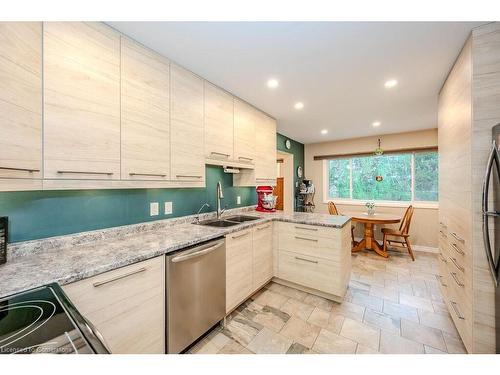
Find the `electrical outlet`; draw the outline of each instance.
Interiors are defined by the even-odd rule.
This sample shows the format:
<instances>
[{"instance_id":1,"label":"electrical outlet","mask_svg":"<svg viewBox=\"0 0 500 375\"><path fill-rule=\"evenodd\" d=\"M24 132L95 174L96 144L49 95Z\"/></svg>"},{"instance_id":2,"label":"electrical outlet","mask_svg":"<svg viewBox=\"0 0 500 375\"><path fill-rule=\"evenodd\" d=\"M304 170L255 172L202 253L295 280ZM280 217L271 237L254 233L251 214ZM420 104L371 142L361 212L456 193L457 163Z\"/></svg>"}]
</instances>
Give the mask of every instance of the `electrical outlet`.
<instances>
[{"instance_id":1,"label":"electrical outlet","mask_svg":"<svg viewBox=\"0 0 500 375\"><path fill-rule=\"evenodd\" d=\"M241 203L241 196L237 196L237 200L236 198L237 202L236 202L239 206Z\"/></svg>"},{"instance_id":2,"label":"electrical outlet","mask_svg":"<svg viewBox=\"0 0 500 375\"><path fill-rule=\"evenodd\" d=\"M157 202L151 202L150 205L150 216L155 216L159 215L159 203Z\"/></svg>"},{"instance_id":3,"label":"electrical outlet","mask_svg":"<svg viewBox=\"0 0 500 375\"><path fill-rule=\"evenodd\" d=\"M173 207L172 202L164 202L164 211L165 215L168 215L173 213Z\"/></svg>"}]
</instances>

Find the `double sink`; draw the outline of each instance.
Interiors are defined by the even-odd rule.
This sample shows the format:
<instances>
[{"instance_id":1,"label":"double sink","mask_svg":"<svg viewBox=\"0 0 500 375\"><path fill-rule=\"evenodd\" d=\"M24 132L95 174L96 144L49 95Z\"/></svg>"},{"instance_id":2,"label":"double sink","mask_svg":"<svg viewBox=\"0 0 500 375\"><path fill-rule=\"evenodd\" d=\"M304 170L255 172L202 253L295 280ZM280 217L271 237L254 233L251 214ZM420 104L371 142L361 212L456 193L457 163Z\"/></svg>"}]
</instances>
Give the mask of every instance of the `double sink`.
<instances>
[{"instance_id":1,"label":"double sink","mask_svg":"<svg viewBox=\"0 0 500 375\"><path fill-rule=\"evenodd\" d=\"M250 216L240 215L231 216L223 219L213 219L201 221L196 224L215 227L229 227L243 223L249 221L258 220L260 217Z\"/></svg>"}]
</instances>

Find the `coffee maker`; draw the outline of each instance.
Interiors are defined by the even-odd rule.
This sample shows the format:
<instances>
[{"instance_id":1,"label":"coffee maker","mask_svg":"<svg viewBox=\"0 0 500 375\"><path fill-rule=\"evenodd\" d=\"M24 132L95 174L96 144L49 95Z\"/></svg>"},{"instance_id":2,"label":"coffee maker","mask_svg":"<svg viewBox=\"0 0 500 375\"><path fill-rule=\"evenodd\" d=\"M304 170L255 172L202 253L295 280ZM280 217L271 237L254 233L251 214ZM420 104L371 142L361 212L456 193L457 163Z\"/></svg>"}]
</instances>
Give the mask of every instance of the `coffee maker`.
<instances>
[{"instance_id":1,"label":"coffee maker","mask_svg":"<svg viewBox=\"0 0 500 375\"><path fill-rule=\"evenodd\" d=\"M258 201L256 210L262 212L276 212L275 206L276 207L277 196L273 195L273 186L259 186L256 188L258 199Z\"/></svg>"}]
</instances>

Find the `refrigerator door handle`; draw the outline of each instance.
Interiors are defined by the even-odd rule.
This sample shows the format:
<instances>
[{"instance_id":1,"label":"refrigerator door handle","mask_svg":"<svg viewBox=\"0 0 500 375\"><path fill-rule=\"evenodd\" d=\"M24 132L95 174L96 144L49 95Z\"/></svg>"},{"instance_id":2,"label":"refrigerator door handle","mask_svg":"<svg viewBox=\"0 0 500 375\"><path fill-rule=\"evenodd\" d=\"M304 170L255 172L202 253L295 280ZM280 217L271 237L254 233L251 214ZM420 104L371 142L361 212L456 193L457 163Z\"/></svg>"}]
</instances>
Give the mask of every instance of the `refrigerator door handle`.
<instances>
[{"instance_id":1,"label":"refrigerator door handle","mask_svg":"<svg viewBox=\"0 0 500 375\"><path fill-rule=\"evenodd\" d=\"M488 200L490 179L494 166L497 170L497 176L500 176L500 159L495 140L492 141L492 149L488 158L485 176L483 181L482 204L483 225L482 225L484 245L489 266L495 285L498 286L498 266L496 258L496 254L492 254L489 232L489 225L488 218L492 216L493 213L498 214L495 212L489 211L488 206Z\"/></svg>"}]
</instances>

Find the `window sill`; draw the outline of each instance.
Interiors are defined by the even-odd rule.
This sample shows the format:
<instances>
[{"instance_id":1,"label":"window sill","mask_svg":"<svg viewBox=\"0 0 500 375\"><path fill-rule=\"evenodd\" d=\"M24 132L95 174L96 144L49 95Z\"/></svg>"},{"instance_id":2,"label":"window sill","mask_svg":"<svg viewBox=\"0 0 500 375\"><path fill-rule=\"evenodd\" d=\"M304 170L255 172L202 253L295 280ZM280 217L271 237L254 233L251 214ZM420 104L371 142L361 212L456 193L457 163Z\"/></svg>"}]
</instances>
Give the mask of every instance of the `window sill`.
<instances>
[{"instance_id":1,"label":"window sill","mask_svg":"<svg viewBox=\"0 0 500 375\"><path fill-rule=\"evenodd\" d=\"M407 207L411 204L414 208L421 209L439 209L439 202L401 202L379 201L375 201L375 207ZM337 205L365 206L368 201L356 200L351 200L345 199L347 200L337 199L333 199L329 200L323 200L323 203L326 204L331 201L332 201Z\"/></svg>"}]
</instances>

